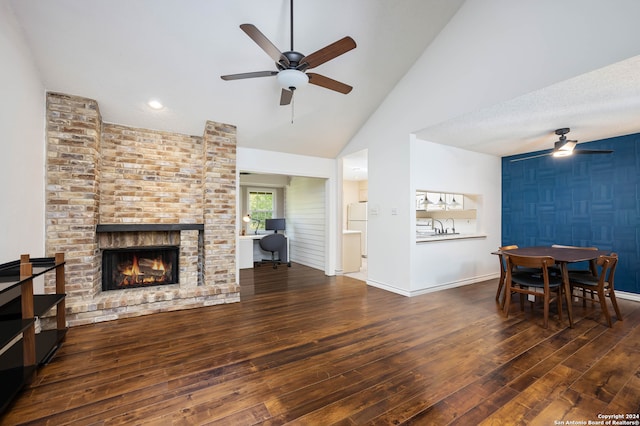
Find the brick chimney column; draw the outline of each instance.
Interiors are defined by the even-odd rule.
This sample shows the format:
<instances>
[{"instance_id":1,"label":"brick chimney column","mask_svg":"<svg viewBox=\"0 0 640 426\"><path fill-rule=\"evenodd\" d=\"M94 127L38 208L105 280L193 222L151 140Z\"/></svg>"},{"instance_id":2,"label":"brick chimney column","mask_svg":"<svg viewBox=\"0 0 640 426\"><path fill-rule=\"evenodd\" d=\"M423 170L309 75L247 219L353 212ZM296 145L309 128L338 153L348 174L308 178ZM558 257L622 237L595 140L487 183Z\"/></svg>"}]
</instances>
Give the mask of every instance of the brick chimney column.
<instances>
[{"instance_id":1,"label":"brick chimney column","mask_svg":"<svg viewBox=\"0 0 640 426\"><path fill-rule=\"evenodd\" d=\"M100 288L98 249L95 229L99 219L99 176L101 117L97 102L90 99L56 93L47 93L46 118L46 137L47 141L46 166L46 256L52 256L57 252L65 253L67 277L66 287L67 299L92 297Z\"/></svg>"},{"instance_id":2,"label":"brick chimney column","mask_svg":"<svg viewBox=\"0 0 640 426\"><path fill-rule=\"evenodd\" d=\"M204 286L212 285L221 286L220 293L237 292L236 265L236 145L236 126L225 124L207 121L203 138L203 146L205 159L203 184L204 208Z\"/></svg>"}]
</instances>

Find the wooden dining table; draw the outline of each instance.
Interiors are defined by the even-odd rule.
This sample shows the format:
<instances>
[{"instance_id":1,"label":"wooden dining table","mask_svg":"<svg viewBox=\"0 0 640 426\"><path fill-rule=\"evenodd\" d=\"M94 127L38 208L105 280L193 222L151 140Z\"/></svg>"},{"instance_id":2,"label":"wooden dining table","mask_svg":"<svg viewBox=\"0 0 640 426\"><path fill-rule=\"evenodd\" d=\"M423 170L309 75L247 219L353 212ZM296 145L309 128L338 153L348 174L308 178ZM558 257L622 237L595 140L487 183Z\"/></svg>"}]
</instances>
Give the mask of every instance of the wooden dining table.
<instances>
[{"instance_id":1,"label":"wooden dining table","mask_svg":"<svg viewBox=\"0 0 640 426\"><path fill-rule=\"evenodd\" d=\"M556 263L560 265L565 296L566 297L570 328L573 328L571 292L568 269L568 264L573 263L596 260L600 255L607 255L611 252L604 250L596 250L588 248L560 247L544 246L536 246L532 247L520 247L516 249L498 251L504 255L515 254L521 256L549 256L553 257Z\"/></svg>"}]
</instances>

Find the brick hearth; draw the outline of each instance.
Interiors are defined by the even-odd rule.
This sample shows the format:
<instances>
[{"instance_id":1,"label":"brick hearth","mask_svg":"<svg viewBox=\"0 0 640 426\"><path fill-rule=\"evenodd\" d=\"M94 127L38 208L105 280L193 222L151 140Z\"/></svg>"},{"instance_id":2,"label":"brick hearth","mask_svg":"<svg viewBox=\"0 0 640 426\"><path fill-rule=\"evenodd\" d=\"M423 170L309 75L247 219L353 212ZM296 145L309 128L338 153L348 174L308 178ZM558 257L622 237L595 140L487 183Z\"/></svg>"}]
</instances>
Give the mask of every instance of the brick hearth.
<instances>
[{"instance_id":1,"label":"brick hearth","mask_svg":"<svg viewBox=\"0 0 640 426\"><path fill-rule=\"evenodd\" d=\"M166 311L239 301L235 259L236 225L236 127L207 121L202 137L130 127L102 122L97 102L90 99L57 93L47 93L47 140L46 253L64 252L66 260L67 302L67 318L70 326ZM101 292L101 250L107 248L158 245L163 243L180 245L180 284ZM119 225L148 224L187 224L202 225L193 229L157 231L138 230L129 233L126 229L97 233L97 226L107 224Z\"/></svg>"}]
</instances>

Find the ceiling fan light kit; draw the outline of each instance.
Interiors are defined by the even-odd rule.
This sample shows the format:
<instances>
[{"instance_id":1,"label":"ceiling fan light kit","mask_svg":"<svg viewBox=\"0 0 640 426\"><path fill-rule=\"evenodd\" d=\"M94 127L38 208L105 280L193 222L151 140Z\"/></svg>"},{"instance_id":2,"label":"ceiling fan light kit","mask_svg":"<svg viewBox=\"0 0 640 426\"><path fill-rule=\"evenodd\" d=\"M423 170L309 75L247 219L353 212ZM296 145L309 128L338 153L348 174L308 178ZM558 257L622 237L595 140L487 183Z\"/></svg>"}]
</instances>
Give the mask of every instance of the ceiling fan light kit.
<instances>
[{"instance_id":1,"label":"ceiling fan light kit","mask_svg":"<svg viewBox=\"0 0 640 426\"><path fill-rule=\"evenodd\" d=\"M292 69L286 69L281 71L277 75L277 80L280 86L284 89L294 90L306 87L309 81L309 77L303 72L298 70Z\"/></svg>"},{"instance_id":2,"label":"ceiling fan light kit","mask_svg":"<svg viewBox=\"0 0 640 426\"><path fill-rule=\"evenodd\" d=\"M554 157L565 157L570 156L573 154L572 150L559 150L552 153L553 158Z\"/></svg>"},{"instance_id":3,"label":"ceiling fan light kit","mask_svg":"<svg viewBox=\"0 0 640 426\"><path fill-rule=\"evenodd\" d=\"M577 140L567 140L565 135L571 130L568 128L562 128L555 130L555 134L560 136L559 140L554 143L554 149L549 152L521 158L512 159L510 162L514 162L532 159L535 158L547 156L560 157L567 157L576 154L608 154L614 152L611 150L574 150L577 144Z\"/></svg>"}]
</instances>

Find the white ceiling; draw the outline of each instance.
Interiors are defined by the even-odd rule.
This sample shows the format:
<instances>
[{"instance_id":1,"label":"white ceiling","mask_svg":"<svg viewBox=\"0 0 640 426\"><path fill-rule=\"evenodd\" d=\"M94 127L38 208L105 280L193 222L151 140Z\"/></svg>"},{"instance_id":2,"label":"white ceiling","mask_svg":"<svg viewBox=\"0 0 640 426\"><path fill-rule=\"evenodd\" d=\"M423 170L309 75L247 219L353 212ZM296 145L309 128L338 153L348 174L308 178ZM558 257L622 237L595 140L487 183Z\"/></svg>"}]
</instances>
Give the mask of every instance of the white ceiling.
<instances>
[{"instance_id":1,"label":"white ceiling","mask_svg":"<svg viewBox=\"0 0 640 426\"><path fill-rule=\"evenodd\" d=\"M460 7L464 0L297 0L295 4L295 49L307 55L349 34L357 42L357 48L312 70L355 87L348 96L311 85L297 92L292 107L279 107L279 88L274 77L223 82L219 75L276 69L272 61L238 26L250 22L282 50L289 50L289 0L9 0L22 27L47 90L89 97L98 101L104 121L201 136L206 119L238 125L238 146L330 158L336 157ZM555 128L571 127L570 139L586 142L640 131L640 57L636 57L490 107L417 131L418 138L500 156L551 148L556 138ZM150 110L145 103L152 98L160 99L166 107L159 111ZM350 158L344 165L356 169ZM359 154L352 161L367 157Z\"/></svg>"},{"instance_id":2,"label":"white ceiling","mask_svg":"<svg viewBox=\"0 0 640 426\"><path fill-rule=\"evenodd\" d=\"M553 132L557 129L568 127L572 130L566 137L582 143L640 132L640 56L631 58L524 95L514 99L432 126L416 133L419 138L465 149L500 156L506 156L552 148L558 136Z\"/></svg>"},{"instance_id":3,"label":"white ceiling","mask_svg":"<svg viewBox=\"0 0 640 426\"><path fill-rule=\"evenodd\" d=\"M295 93L293 107L279 107L280 90L275 78L223 81L221 75L276 69L272 60L238 26L244 23L252 23L282 51L290 50L289 0L11 0L11 5L24 31L47 90L87 97L98 101L104 121L195 135L202 135L206 119L237 125L239 146L330 158L335 158L459 7L463 0L324 0L320 1L298 0L294 1L294 49L308 55L349 34L356 42L357 48L314 69L318 73L353 86L353 91L346 95L311 85ZM166 108L152 112L145 103L151 98L160 99Z\"/></svg>"}]
</instances>

